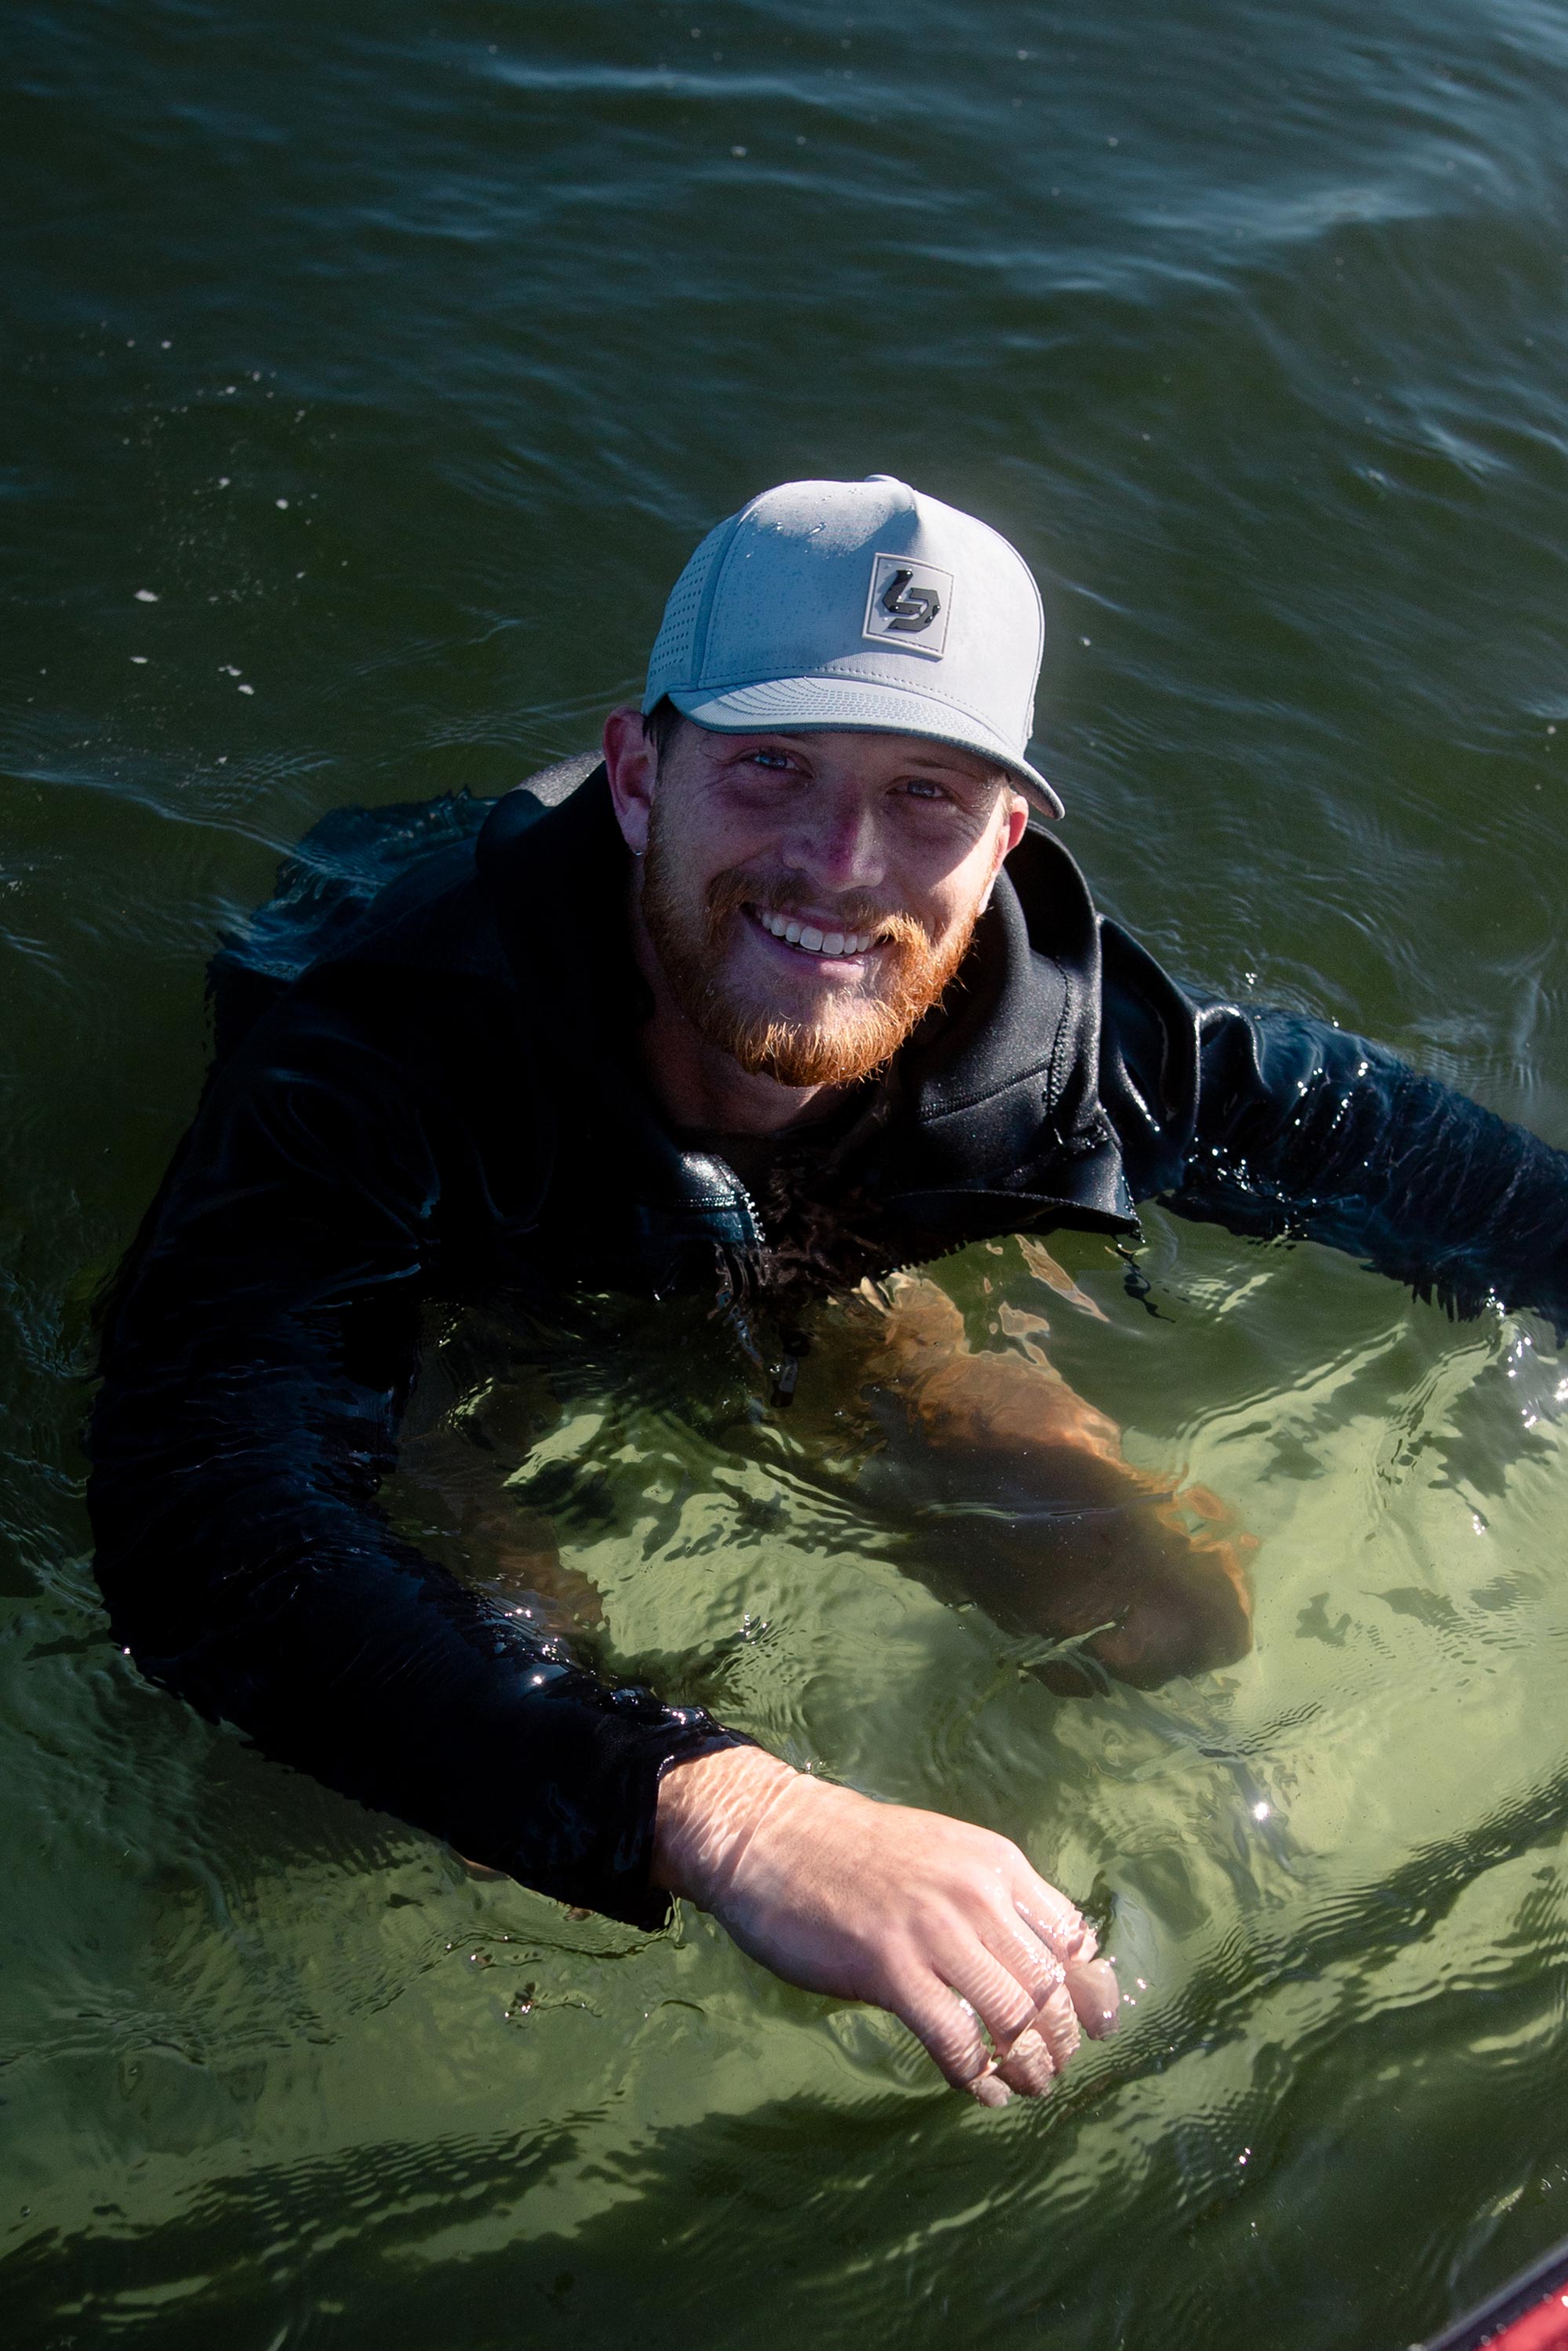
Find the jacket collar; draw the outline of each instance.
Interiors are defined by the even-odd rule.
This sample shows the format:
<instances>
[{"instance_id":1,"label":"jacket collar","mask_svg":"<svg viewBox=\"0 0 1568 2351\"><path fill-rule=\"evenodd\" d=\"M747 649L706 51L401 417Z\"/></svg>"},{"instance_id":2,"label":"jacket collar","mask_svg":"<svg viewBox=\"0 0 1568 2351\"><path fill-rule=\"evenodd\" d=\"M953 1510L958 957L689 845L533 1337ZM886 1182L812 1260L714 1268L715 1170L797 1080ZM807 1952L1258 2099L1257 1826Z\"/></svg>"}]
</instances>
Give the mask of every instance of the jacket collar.
<instances>
[{"instance_id":1,"label":"jacket collar","mask_svg":"<svg viewBox=\"0 0 1568 2351\"><path fill-rule=\"evenodd\" d=\"M906 1050L914 1126L897 1178L907 1213L931 1222L961 1214L1017 1224L1052 1212L1114 1230L1137 1229L1120 1153L1098 1095L1102 977L1098 916L1078 864L1059 843L1031 828L1001 875L954 997L929 1040L919 1031Z\"/></svg>"},{"instance_id":2,"label":"jacket collar","mask_svg":"<svg viewBox=\"0 0 1568 2351\"><path fill-rule=\"evenodd\" d=\"M603 764L555 807L546 809L524 786L502 797L482 828L476 846L476 876L499 929L514 978L534 1002L543 994L561 1036L623 1057L632 1050L635 1029L652 1010L651 998L634 961L625 913L631 859L615 821Z\"/></svg>"}]
</instances>

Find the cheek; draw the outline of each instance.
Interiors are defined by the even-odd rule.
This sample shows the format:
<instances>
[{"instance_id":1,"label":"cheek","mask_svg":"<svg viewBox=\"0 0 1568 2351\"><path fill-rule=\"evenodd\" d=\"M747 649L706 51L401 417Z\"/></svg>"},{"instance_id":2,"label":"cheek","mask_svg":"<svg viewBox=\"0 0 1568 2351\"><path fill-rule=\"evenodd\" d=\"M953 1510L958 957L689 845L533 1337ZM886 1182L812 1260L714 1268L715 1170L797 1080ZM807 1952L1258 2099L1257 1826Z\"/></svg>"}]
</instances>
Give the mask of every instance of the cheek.
<instances>
[{"instance_id":1,"label":"cheek","mask_svg":"<svg viewBox=\"0 0 1568 2351\"><path fill-rule=\"evenodd\" d=\"M727 809L722 803L709 810L701 835L701 855L710 873L739 870L766 874L782 871L787 862L780 825L753 812Z\"/></svg>"},{"instance_id":2,"label":"cheek","mask_svg":"<svg viewBox=\"0 0 1568 2351\"><path fill-rule=\"evenodd\" d=\"M1001 870L1009 844L1009 833L1005 821L988 826L966 862L963 871L963 909L971 919L988 900Z\"/></svg>"},{"instance_id":3,"label":"cheek","mask_svg":"<svg viewBox=\"0 0 1568 2351\"><path fill-rule=\"evenodd\" d=\"M759 820L756 813L734 807L722 794L706 795L682 811L681 843L683 861L692 877L700 876L704 886L716 875L737 869L768 871L779 864L778 826Z\"/></svg>"},{"instance_id":4,"label":"cheek","mask_svg":"<svg viewBox=\"0 0 1568 2351\"><path fill-rule=\"evenodd\" d=\"M972 919L994 881L1007 841L1005 819L993 810L986 814L923 828L912 823L900 835L891 830L885 844L888 895L925 920L928 928L944 934Z\"/></svg>"},{"instance_id":5,"label":"cheek","mask_svg":"<svg viewBox=\"0 0 1568 2351\"><path fill-rule=\"evenodd\" d=\"M912 910L920 909L928 927L936 936L946 937L960 927L974 922L994 881L995 862L988 849L967 857L961 865L930 884L924 900L912 900Z\"/></svg>"},{"instance_id":6,"label":"cheek","mask_svg":"<svg viewBox=\"0 0 1568 2351\"><path fill-rule=\"evenodd\" d=\"M705 810L682 802L662 808L656 812L654 830L658 859L666 891L684 903L701 903L713 878L731 861L722 829L706 820Z\"/></svg>"}]
</instances>

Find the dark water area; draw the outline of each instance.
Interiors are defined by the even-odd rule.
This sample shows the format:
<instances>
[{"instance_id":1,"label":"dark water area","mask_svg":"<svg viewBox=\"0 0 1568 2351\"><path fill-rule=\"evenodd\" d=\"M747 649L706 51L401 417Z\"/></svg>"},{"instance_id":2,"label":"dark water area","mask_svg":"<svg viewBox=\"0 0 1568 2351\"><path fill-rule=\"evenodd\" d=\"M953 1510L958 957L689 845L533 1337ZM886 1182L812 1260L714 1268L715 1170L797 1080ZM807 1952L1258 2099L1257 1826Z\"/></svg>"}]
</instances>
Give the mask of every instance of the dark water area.
<instances>
[{"instance_id":1,"label":"dark water area","mask_svg":"<svg viewBox=\"0 0 1568 2351\"><path fill-rule=\"evenodd\" d=\"M1193 982L1333 1017L1567 1145L1568 14L1540 0L1051 7L1030 0L658 6L82 0L11 9L5 37L0 839L5 1108L0 1217L0 1771L6 1788L0 2002L0 2286L12 2341L254 2346L773 2341L1373 2351L1410 2344L1568 2231L1566 1367L1529 1317L1457 1324L1344 1259L1145 1217L1146 1311L1103 1239L1066 1236L1056 1252L1098 1317L1045 1288L1016 1243L939 1269L979 1348L1044 1317L1051 1357L1156 1471L1202 1479L1259 1535L1255 1653L1213 1676L1064 1699L977 1611L949 1607L811 1483L787 1435L747 1450L685 1407L673 1336L583 1364L566 1417L541 1435L497 1374L493 1509L555 1515L569 1562L601 1590L615 1656L660 1661L793 1761L1002 1829L1103 1918L1134 2006L1044 2108L971 2109L886 2021L779 1986L695 1916L663 1938L574 1917L276 1767L143 1685L104 1633L79 1493L89 1298L133 1230L201 1085L205 957L308 825L333 806L506 789L636 689L666 590L700 532L771 480L894 472L1002 528L1036 569L1049 620L1038 750L1099 897Z\"/></svg>"}]
</instances>

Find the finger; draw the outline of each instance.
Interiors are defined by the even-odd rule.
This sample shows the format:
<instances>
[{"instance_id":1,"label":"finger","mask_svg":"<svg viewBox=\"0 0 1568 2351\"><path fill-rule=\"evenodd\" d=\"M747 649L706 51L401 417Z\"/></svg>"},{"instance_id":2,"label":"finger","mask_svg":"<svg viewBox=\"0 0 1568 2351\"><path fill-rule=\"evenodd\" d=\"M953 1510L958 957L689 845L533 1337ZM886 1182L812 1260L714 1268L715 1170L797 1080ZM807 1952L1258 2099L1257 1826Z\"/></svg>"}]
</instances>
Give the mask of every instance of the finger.
<instances>
[{"instance_id":1,"label":"finger","mask_svg":"<svg viewBox=\"0 0 1568 2351\"><path fill-rule=\"evenodd\" d=\"M1117 2030L1121 1995L1113 1963L1108 1959L1093 1959L1068 1968L1066 1975L1066 1990L1074 2011L1084 2030L1095 2038L1107 2037Z\"/></svg>"},{"instance_id":2,"label":"finger","mask_svg":"<svg viewBox=\"0 0 1568 2351\"><path fill-rule=\"evenodd\" d=\"M992 1954L1028 1992L1035 2011L1030 2022L1037 2023L1040 2012L1062 1991L1067 1973L1061 1960L1041 1942L1016 1913L985 1928L984 1938ZM1077 2027L1074 2020L1071 2035L1072 2045L1076 2045ZM1071 2015L1071 2001L1065 2002L1067 2014Z\"/></svg>"},{"instance_id":3,"label":"finger","mask_svg":"<svg viewBox=\"0 0 1568 2351\"><path fill-rule=\"evenodd\" d=\"M1025 2096L1041 2096L1051 2094L1058 2069L1048 2043L1036 2029L1030 2026L1019 2035L1006 2055L998 2057L995 2073L1005 2085Z\"/></svg>"},{"instance_id":4,"label":"finger","mask_svg":"<svg viewBox=\"0 0 1568 2351\"><path fill-rule=\"evenodd\" d=\"M1081 2043L1080 2022L1068 1985L1068 1972L1060 1962L1020 1923L1015 1935L1003 1926L990 1938L990 1947L1023 1983L1029 1984L1038 2003L1035 2016L1021 2039L1033 2035L1044 2047L1054 2073L1062 2071ZM998 2051L998 2057L1011 2054L1013 2050ZM1013 2079L1004 2065L1004 2079Z\"/></svg>"},{"instance_id":5,"label":"finger","mask_svg":"<svg viewBox=\"0 0 1568 2351\"><path fill-rule=\"evenodd\" d=\"M1010 2103L1011 2093L993 2068L965 2085L970 2095L981 2105L993 2108L998 2108Z\"/></svg>"},{"instance_id":6,"label":"finger","mask_svg":"<svg viewBox=\"0 0 1568 2351\"><path fill-rule=\"evenodd\" d=\"M890 1987L886 2004L919 2039L947 2081L954 2086L967 2090L983 2104L998 2105L1008 2104L1009 2092L998 2078L972 2008L934 1974L910 1979Z\"/></svg>"},{"instance_id":7,"label":"finger","mask_svg":"<svg viewBox=\"0 0 1568 2351\"><path fill-rule=\"evenodd\" d=\"M1078 2029L1060 1964L1035 1945L1032 1956L1024 1952L1022 1933L1012 1939L1016 1965L1009 1967L990 1948L961 1950L956 1962L944 1967L940 1953L935 1956L938 1970L967 2003L977 2011L995 2050L995 2072L1008 2087L1029 2097L1047 2095L1078 2042Z\"/></svg>"},{"instance_id":8,"label":"finger","mask_svg":"<svg viewBox=\"0 0 1568 2351\"><path fill-rule=\"evenodd\" d=\"M1042 2005L1034 2028L1049 2049L1056 2071L1062 2071L1081 2044L1080 2021L1065 1980Z\"/></svg>"},{"instance_id":9,"label":"finger","mask_svg":"<svg viewBox=\"0 0 1568 2351\"><path fill-rule=\"evenodd\" d=\"M1094 1956L1098 1947L1094 1930L1076 1905L1036 1873L1020 1855L1009 1888L1018 1914L1047 1947L1065 1966Z\"/></svg>"},{"instance_id":10,"label":"finger","mask_svg":"<svg viewBox=\"0 0 1568 2351\"><path fill-rule=\"evenodd\" d=\"M1025 1983L972 1929L948 1942L939 1941L928 1955L938 1976L976 2011L999 2058L1005 2055L1020 2035L1033 2025L1041 2001L1032 1986Z\"/></svg>"},{"instance_id":11,"label":"finger","mask_svg":"<svg viewBox=\"0 0 1568 2351\"><path fill-rule=\"evenodd\" d=\"M1063 1963L1071 2002L1083 2029L1095 2037L1104 2037L1115 2030L1121 1996L1112 1964L1098 1958L1098 1941L1093 1928L1071 1902L1025 1865L1015 1890L1015 1906L1020 1917Z\"/></svg>"}]
</instances>

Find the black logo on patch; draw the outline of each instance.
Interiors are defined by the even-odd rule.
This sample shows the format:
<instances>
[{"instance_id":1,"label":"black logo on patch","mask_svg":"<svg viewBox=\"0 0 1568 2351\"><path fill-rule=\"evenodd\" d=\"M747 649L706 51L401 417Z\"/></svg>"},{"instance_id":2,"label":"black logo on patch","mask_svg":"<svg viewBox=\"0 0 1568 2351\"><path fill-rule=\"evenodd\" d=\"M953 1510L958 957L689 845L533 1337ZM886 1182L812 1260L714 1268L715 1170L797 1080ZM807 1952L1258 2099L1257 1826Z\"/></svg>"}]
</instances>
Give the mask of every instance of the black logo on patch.
<instances>
[{"instance_id":1,"label":"black logo on patch","mask_svg":"<svg viewBox=\"0 0 1568 2351\"><path fill-rule=\"evenodd\" d=\"M887 626L892 631L911 634L922 632L931 626L942 608L940 597L935 588L908 593L914 575L910 569L901 568L893 573L878 601L882 611L889 616Z\"/></svg>"}]
</instances>

